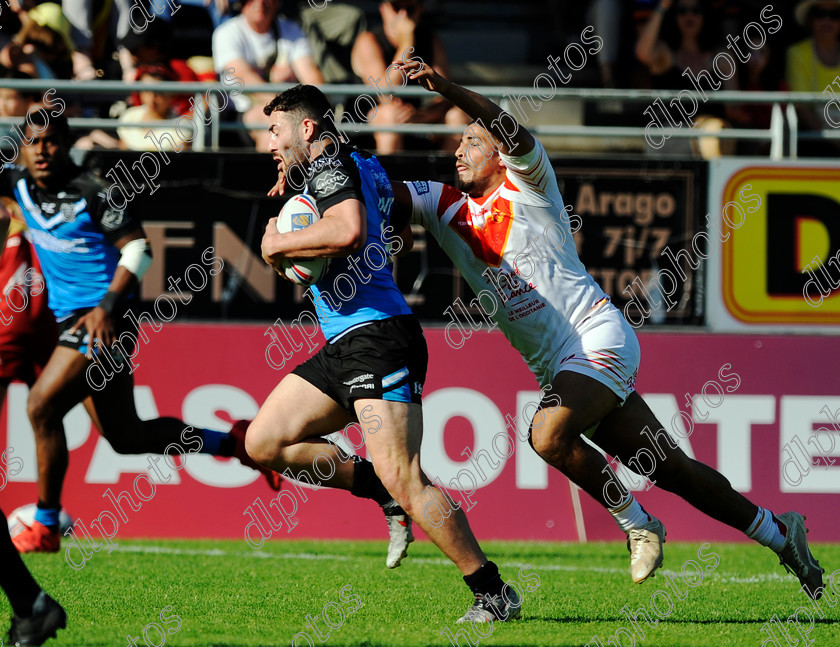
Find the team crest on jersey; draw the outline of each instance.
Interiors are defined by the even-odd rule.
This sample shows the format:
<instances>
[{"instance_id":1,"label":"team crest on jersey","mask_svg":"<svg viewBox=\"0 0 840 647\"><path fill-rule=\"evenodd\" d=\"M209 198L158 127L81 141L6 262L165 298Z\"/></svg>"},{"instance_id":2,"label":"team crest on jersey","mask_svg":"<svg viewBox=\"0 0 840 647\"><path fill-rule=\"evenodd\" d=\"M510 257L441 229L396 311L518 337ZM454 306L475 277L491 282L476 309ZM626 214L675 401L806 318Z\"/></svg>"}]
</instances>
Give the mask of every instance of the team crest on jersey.
<instances>
[{"instance_id":1,"label":"team crest on jersey","mask_svg":"<svg viewBox=\"0 0 840 647\"><path fill-rule=\"evenodd\" d=\"M332 192L337 188L345 185L350 178L340 170L336 169L321 176L315 183L315 189L317 192L328 193Z\"/></svg>"},{"instance_id":2,"label":"team crest on jersey","mask_svg":"<svg viewBox=\"0 0 840 647\"><path fill-rule=\"evenodd\" d=\"M77 215L77 212L74 204L70 203L65 203L60 205L60 211L65 221L69 223L74 221Z\"/></svg>"},{"instance_id":3,"label":"team crest on jersey","mask_svg":"<svg viewBox=\"0 0 840 647\"><path fill-rule=\"evenodd\" d=\"M311 168L312 172L317 172L327 168L336 168L342 166L341 162L335 159L323 155L315 159L311 164Z\"/></svg>"},{"instance_id":4,"label":"team crest on jersey","mask_svg":"<svg viewBox=\"0 0 840 647\"><path fill-rule=\"evenodd\" d=\"M119 227L123 222L125 218L125 214L124 210L105 209L101 221L102 228L108 230L113 230Z\"/></svg>"}]
</instances>

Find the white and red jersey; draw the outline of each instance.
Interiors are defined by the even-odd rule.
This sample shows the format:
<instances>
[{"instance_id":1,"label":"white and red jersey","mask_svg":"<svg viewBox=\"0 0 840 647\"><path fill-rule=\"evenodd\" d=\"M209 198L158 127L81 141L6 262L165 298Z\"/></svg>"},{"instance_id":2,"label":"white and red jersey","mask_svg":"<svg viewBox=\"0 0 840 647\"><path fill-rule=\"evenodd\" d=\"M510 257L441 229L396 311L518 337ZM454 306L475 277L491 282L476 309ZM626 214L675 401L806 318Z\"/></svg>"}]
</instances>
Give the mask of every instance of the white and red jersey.
<instances>
[{"instance_id":1,"label":"white and red jersey","mask_svg":"<svg viewBox=\"0 0 840 647\"><path fill-rule=\"evenodd\" d=\"M606 294L588 273L579 258L570 226L570 220L547 154L539 142L535 142L534 150L522 156L501 156L507 169L504 182L492 195L477 200L448 185L434 182L407 182L413 202L412 222L427 229L454 262L477 295L488 292L495 297L498 307L493 317L510 342L523 356L540 381L544 380L557 355L571 339L580 337L589 327L585 322L595 314L610 310L617 312ZM486 293L481 302L485 313L490 310Z\"/></svg>"}]
</instances>

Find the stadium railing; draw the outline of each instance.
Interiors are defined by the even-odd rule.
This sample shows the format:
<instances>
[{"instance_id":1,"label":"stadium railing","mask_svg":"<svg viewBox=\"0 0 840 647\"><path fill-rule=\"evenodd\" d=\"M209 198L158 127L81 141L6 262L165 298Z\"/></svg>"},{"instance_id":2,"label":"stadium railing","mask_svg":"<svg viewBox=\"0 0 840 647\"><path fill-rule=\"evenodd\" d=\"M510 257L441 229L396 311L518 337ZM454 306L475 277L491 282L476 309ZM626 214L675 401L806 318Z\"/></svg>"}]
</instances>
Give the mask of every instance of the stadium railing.
<instances>
[{"instance_id":1,"label":"stadium railing","mask_svg":"<svg viewBox=\"0 0 840 647\"><path fill-rule=\"evenodd\" d=\"M762 140L770 143L769 155L770 159L796 158L798 139L840 139L840 130L829 129L801 133L794 105L825 105L831 100L821 93L722 91L705 93L682 91L682 98L696 100L698 105L713 104L772 105L770 128L727 128L711 133L700 129L679 127L657 128L656 134L667 138L690 139L708 137L731 140ZM230 93L232 87L222 84L163 82L138 84L119 81L90 81L38 80L4 80L1 87L19 90L37 91L54 89L59 97L105 102L123 100L132 93L141 90L194 96L197 102L202 102L210 89ZM506 96L529 97L541 102L553 102L571 99L586 102L602 102L617 101L634 104L652 104L657 98L668 105L672 99L679 99L680 91L574 88L558 88L551 99L545 99L534 87L476 86L475 90L495 100L515 114ZM645 138L646 126L610 126L532 124L526 125L535 135L605 138ZM195 151L216 151L220 149L220 135L222 131L264 128L264 124L246 124L239 121L226 122L214 118L207 127L200 118L196 123L196 134L191 148ZM350 130L355 133L386 131L407 134L459 134L463 127L440 124L404 124L385 126L357 123ZM77 117L68 119L73 129L115 129L119 126L138 128L160 128L174 125L174 121L163 121L123 123L116 119ZM374 94L373 89L364 85L334 84L320 87L335 103L344 98ZM294 85L286 83L243 87L242 94L280 92ZM388 88L388 93L400 97L429 97L429 92L420 87ZM0 126L21 122L19 118L0 118ZM215 101L215 94L210 94L211 102ZM788 145L785 151L785 133Z\"/></svg>"}]
</instances>

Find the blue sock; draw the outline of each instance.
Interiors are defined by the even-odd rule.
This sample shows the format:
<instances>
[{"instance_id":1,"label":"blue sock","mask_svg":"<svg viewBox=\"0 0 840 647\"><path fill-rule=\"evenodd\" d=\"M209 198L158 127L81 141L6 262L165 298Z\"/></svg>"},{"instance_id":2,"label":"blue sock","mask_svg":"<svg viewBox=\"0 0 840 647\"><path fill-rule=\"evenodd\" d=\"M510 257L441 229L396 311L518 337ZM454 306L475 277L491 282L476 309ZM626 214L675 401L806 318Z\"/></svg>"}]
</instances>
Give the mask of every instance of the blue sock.
<instances>
[{"instance_id":1,"label":"blue sock","mask_svg":"<svg viewBox=\"0 0 840 647\"><path fill-rule=\"evenodd\" d=\"M762 545L769 547L777 553L784 547L785 537L781 532L771 511L758 507L757 515L750 527L744 532L747 536Z\"/></svg>"},{"instance_id":2,"label":"blue sock","mask_svg":"<svg viewBox=\"0 0 840 647\"><path fill-rule=\"evenodd\" d=\"M61 507L53 508L41 507L41 504L39 503L34 516L34 520L48 527L58 528L60 521L60 516L59 518Z\"/></svg>"},{"instance_id":3,"label":"blue sock","mask_svg":"<svg viewBox=\"0 0 840 647\"><path fill-rule=\"evenodd\" d=\"M231 442L232 438L229 433L210 430L206 429L201 429L201 436L203 445L199 453L209 454L219 456L232 456L233 446Z\"/></svg>"}]
</instances>

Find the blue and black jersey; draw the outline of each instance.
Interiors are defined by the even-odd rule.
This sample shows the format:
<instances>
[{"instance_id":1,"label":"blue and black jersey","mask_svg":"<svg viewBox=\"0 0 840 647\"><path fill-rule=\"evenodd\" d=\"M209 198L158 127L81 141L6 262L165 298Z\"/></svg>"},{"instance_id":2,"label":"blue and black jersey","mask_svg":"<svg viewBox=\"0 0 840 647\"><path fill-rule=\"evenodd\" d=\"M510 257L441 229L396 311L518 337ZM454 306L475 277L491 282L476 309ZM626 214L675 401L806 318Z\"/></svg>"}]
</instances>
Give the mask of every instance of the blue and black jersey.
<instances>
[{"instance_id":1,"label":"blue and black jersey","mask_svg":"<svg viewBox=\"0 0 840 647\"><path fill-rule=\"evenodd\" d=\"M76 167L62 190L54 194L38 187L25 169L19 166L5 165L0 176L0 195L12 196L20 206L30 231L48 288L49 305L59 322L76 311L96 306L106 293L115 273L120 254L114 243L126 234L136 231L141 226L128 212L111 208L106 197L107 183L93 174Z\"/></svg>"},{"instance_id":2,"label":"blue and black jersey","mask_svg":"<svg viewBox=\"0 0 840 647\"><path fill-rule=\"evenodd\" d=\"M366 207L367 237L362 250L348 256L332 259L328 273L311 288L314 297L315 311L327 340L332 340L350 330L371 322L413 313L393 280L389 242L395 235L388 229L394 200L389 177L374 156L349 147L342 147L334 157L321 156L311 163L306 191L314 197L321 216L331 207L349 199L359 200Z\"/></svg>"}]
</instances>

